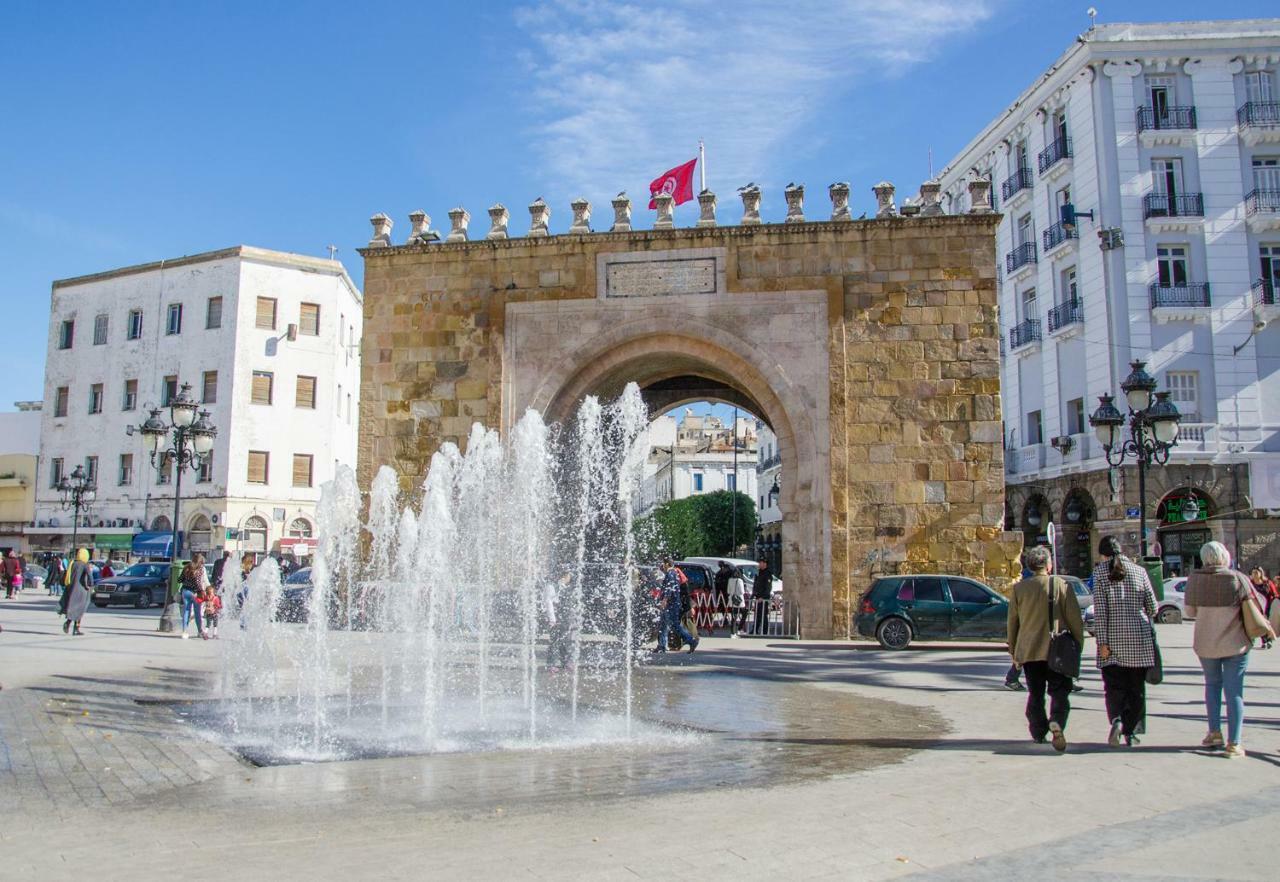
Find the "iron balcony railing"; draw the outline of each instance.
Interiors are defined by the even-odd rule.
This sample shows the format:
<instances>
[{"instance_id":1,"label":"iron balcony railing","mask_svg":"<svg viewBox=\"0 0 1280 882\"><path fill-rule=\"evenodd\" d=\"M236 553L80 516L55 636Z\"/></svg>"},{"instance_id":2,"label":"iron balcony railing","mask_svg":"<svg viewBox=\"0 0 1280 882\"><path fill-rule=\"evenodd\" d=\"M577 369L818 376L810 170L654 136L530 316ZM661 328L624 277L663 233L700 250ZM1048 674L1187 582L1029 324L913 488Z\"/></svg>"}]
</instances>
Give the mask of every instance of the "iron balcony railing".
<instances>
[{"instance_id":1,"label":"iron balcony railing","mask_svg":"<svg viewBox=\"0 0 1280 882\"><path fill-rule=\"evenodd\" d=\"M1011 273L1023 266L1037 262L1037 253L1034 241L1028 241L1018 246L1006 255L1006 272Z\"/></svg>"},{"instance_id":2,"label":"iron balcony railing","mask_svg":"<svg viewBox=\"0 0 1280 882\"><path fill-rule=\"evenodd\" d=\"M1185 193L1174 195L1159 193L1148 193L1143 200L1143 219L1151 218L1178 217L1204 217L1203 196L1199 193Z\"/></svg>"},{"instance_id":3,"label":"iron balcony railing","mask_svg":"<svg viewBox=\"0 0 1280 882\"><path fill-rule=\"evenodd\" d=\"M1276 286L1274 280L1264 278L1256 281L1252 286L1252 290L1255 306L1273 306L1277 305L1276 292Z\"/></svg>"},{"instance_id":4,"label":"iron balcony railing","mask_svg":"<svg viewBox=\"0 0 1280 882\"><path fill-rule=\"evenodd\" d=\"M763 472L781 464L780 453L775 453L757 464L756 469L759 472Z\"/></svg>"},{"instance_id":5,"label":"iron balcony railing","mask_svg":"<svg viewBox=\"0 0 1280 882\"><path fill-rule=\"evenodd\" d=\"M1238 109L1237 116L1239 126L1264 127L1275 127L1280 126L1280 102L1251 102L1246 103Z\"/></svg>"},{"instance_id":6,"label":"iron balcony railing","mask_svg":"<svg viewBox=\"0 0 1280 882\"><path fill-rule=\"evenodd\" d=\"M1025 189L1030 189L1033 185L1033 177L1029 168L1020 168L1003 183L1001 189L1002 199L1007 202L1013 195Z\"/></svg>"},{"instance_id":7,"label":"iron balcony railing","mask_svg":"<svg viewBox=\"0 0 1280 882\"><path fill-rule=\"evenodd\" d=\"M1027 319L1010 329L1010 349L1015 350L1031 343L1042 339L1041 330L1041 322L1037 319Z\"/></svg>"},{"instance_id":8,"label":"iron balcony railing","mask_svg":"<svg viewBox=\"0 0 1280 882\"><path fill-rule=\"evenodd\" d=\"M1273 213L1280 212L1280 190L1268 189L1254 189L1245 196L1246 215L1253 215L1259 213Z\"/></svg>"},{"instance_id":9,"label":"iron balcony railing","mask_svg":"<svg viewBox=\"0 0 1280 882\"><path fill-rule=\"evenodd\" d=\"M1074 299L1051 308L1048 314L1048 328L1051 333L1069 325L1083 322L1083 312L1081 303L1079 299Z\"/></svg>"},{"instance_id":10,"label":"iron balcony railing","mask_svg":"<svg viewBox=\"0 0 1280 882\"><path fill-rule=\"evenodd\" d=\"M1158 111L1154 108L1149 106L1142 106L1137 109L1136 116L1137 131L1140 133L1146 130L1152 129L1156 130L1189 129L1193 130L1197 128L1196 111L1195 106L1181 106L1169 107Z\"/></svg>"},{"instance_id":11,"label":"iron balcony railing","mask_svg":"<svg viewBox=\"0 0 1280 882\"><path fill-rule=\"evenodd\" d=\"M1076 227L1068 227L1060 222L1053 225L1043 232L1043 247L1046 252L1071 239L1079 239Z\"/></svg>"},{"instance_id":12,"label":"iron balcony railing","mask_svg":"<svg viewBox=\"0 0 1280 882\"><path fill-rule=\"evenodd\" d=\"M1170 307L1210 307L1210 289L1209 284L1172 286L1162 285L1158 281L1150 284L1149 289L1151 308Z\"/></svg>"},{"instance_id":13,"label":"iron balcony railing","mask_svg":"<svg viewBox=\"0 0 1280 882\"><path fill-rule=\"evenodd\" d=\"M1041 175L1058 162L1072 156L1071 147L1071 138L1057 138L1038 154L1038 165Z\"/></svg>"}]
</instances>

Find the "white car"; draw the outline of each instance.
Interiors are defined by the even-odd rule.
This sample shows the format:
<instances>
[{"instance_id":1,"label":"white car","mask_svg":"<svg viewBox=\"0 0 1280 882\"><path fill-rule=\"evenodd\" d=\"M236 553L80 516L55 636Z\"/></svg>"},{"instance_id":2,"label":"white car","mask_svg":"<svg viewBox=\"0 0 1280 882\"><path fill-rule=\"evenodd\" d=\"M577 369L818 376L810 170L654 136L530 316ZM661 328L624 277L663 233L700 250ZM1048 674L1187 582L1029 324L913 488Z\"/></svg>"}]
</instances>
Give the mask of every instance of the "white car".
<instances>
[{"instance_id":1,"label":"white car","mask_svg":"<svg viewBox=\"0 0 1280 882\"><path fill-rule=\"evenodd\" d=\"M1165 580L1163 588L1164 598L1158 601L1156 618L1157 622L1174 624L1183 622L1185 605L1184 606L1187 577L1180 576Z\"/></svg>"},{"instance_id":2,"label":"white car","mask_svg":"<svg viewBox=\"0 0 1280 882\"><path fill-rule=\"evenodd\" d=\"M724 561L736 568L741 569L747 581L747 591L751 591L751 586L758 571L758 562L746 559L711 557L688 557L682 559L692 563L700 563L709 567L714 575L718 567L720 561ZM772 593L775 597L783 592L783 581L775 575L772 581Z\"/></svg>"}]
</instances>

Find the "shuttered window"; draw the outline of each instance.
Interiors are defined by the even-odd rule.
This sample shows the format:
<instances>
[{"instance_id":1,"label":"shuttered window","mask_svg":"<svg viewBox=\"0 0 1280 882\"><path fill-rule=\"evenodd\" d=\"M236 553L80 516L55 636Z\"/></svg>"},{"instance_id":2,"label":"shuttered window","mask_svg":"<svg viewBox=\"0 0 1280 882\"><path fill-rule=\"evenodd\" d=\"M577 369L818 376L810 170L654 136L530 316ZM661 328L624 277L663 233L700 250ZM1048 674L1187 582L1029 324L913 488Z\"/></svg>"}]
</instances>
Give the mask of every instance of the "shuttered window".
<instances>
[{"instance_id":1,"label":"shuttered window","mask_svg":"<svg viewBox=\"0 0 1280 882\"><path fill-rule=\"evenodd\" d=\"M221 327L223 298L221 296L209 297L207 302L206 321L206 329L216 329Z\"/></svg>"},{"instance_id":2,"label":"shuttered window","mask_svg":"<svg viewBox=\"0 0 1280 882\"><path fill-rule=\"evenodd\" d=\"M274 298L257 297L256 327L262 329L274 330L276 327L276 316L277 302Z\"/></svg>"},{"instance_id":3,"label":"shuttered window","mask_svg":"<svg viewBox=\"0 0 1280 882\"><path fill-rule=\"evenodd\" d=\"M273 373L254 370L252 378L252 392L251 403L256 404L268 405L272 404L273 384Z\"/></svg>"},{"instance_id":4,"label":"shuttered window","mask_svg":"<svg viewBox=\"0 0 1280 882\"><path fill-rule=\"evenodd\" d=\"M313 456L305 454L294 454L293 461L293 487L312 487L312 472Z\"/></svg>"},{"instance_id":5,"label":"shuttered window","mask_svg":"<svg viewBox=\"0 0 1280 882\"><path fill-rule=\"evenodd\" d=\"M315 336L319 334L320 312L320 305L311 303L302 303L300 308L299 327L299 333L305 335L310 335Z\"/></svg>"},{"instance_id":6,"label":"shuttered window","mask_svg":"<svg viewBox=\"0 0 1280 882\"><path fill-rule=\"evenodd\" d=\"M298 376L296 386L296 407L311 409L316 409L316 378L308 376Z\"/></svg>"},{"instance_id":7,"label":"shuttered window","mask_svg":"<svg viewBox=\"0 0 1280 882\"><path fill-rule=\"evenodd\" d=\"M217 397L218 371L204 371L202 378L202 403L216 403Z\"/></svg>"},{"instance_id":8,"label":"shuttered window","mask_svg":"<svg viewBox=\"0 0 1280 882\"><path fill-rule=\"evenodd\" d=\"M264 484L268 483L269 463L269 452L250 450L248 454L248 470L247 479L248 483Z\"/></svg>"},{"instance_id":9,"label":"shuttered window","mask_svg":"<svg viewBox=\"0 0 1280 882\"><path fill-rule=\"evenodd\" d=\"M108 333L108 325L109 317L105 314L96 315L94 330L94 345L103 345L107 343Z\"/></svg>"}]
</instances>

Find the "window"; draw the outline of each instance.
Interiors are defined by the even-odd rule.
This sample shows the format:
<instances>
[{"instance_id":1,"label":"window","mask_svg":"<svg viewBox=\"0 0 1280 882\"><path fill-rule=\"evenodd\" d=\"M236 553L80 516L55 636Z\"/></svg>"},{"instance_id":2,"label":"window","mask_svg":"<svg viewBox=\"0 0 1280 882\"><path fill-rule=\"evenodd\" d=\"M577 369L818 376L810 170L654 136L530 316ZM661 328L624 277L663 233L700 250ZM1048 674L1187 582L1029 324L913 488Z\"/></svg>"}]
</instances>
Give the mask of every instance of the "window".
<instances>
[{"instance_id":1,"label":"window","mask_svg":"<svg viewBox=\"0 0 1280 882\"><path fill-rule=\"evenodd\" d=\"M1188 271L1187 250L1186 246L1177 246L1169 245L1157 247L1158 282L1160 287L1184 287L1188 285Z\"/></svg>"},{"instance_id":2,"label":"window","mask_svg":"<svg viewBox=\"0 0 1280 882\"><path fill-rule=\"evenodd\" d=\"M90 414L98 414L102 412L104 390L103 383L91 384L90 390L89 411Z\"/></svg>"},{"instance_id":3,"label":"window","mask_svg":"<svg viewBox=\"0 0 1280 882\"><path fill-rule=\"evenodd\" d=\"M161 462L157 469L156 485L166 485L170 483L172 479L173 462L171 457L166 454L162 454Z\"/></svg>"},{"instance_id":4,"label":"window","mask_svg":"<svg viewBox=\"0 0 1280 882\"><path fill-rule=\"evenodd\" d=\"M176 335L181 333L182 319L182 304L178 303L168 305L166 330L166 334L171 335Z\"/></svg>"},{"instance_id":5,"label":"window","mask_svg":"<svg viewBox=\"0 0 1280 882\"><path fill-rule=\"evenodd\" d=\"M221 327L223 299L220 295L208 298L206 312L206 329L216 329Z\"/></svg>"},{"instance_id":6,"label":"window","mask_svg":"<svg viewBox=\"0 0 1280 882\"><path fill-rule=\"evenodd\" d=\"M104 314L100 314L95 317L94 334L93 345L104 345L107 343L108 331L108 315Z\"/></svg>"},{"instance_id":7,"label":"window","mask_svg":"<svg viewBox=\"0 0 1280 882\"><path fill-rule=\"evenodd\" d=\"M57 387L55 397L54 414L55 418L60 417L66 417L68 412L69 392L69 387Z\"/></svg>"},{"instance_id":8,"label":"window","mask_svg":"<svg viewBox=\"0 0 1280 882\"><path fill-rule=\"evenodd\" d=\"M1011 171L1015 173L1029 168L1030 164L1028 160L1028 147L1026 141L1024 140L1018 142L1012 155L1014 167Z\"/></svg>"},{"instance_id":9,"label":"window","mask_svg":"<svg viewBox=\"0 0 1280 882\"><path fill-rule=\"evenodd\" d=\"M1059 146L1065 146L1066 140L1068 136L1067 124L1065 110L1059 110L1054 115L1052 136Z\"/></svg>"},{"instance_id":10,"label":"window","mask_svg":"<svg viewBox=\"0 0 1280 882\"><path fill-rule=\"evenodd\" d=\"M293 454L293 469L292 478L294 487L312 487L312 474L313 456L304 454Z\"/></svg>"},{"instance_id":11,"label":"window","mask_svg":"<svg viewBox=\"0 0 1280 882\"><path fill-rule=\"evenodd\" d=\"M967 603L989 605L991 596L982 588L976 584L955 579L948 579L948 584L951 594L953 603Z\"/></svg>"},{"instance_id":12,"label":"window","mask_svg":"<svg viewBox=\"0 0 1280 882\"><path fill-rule=\"evenodd\" d=\"M169 405L170 401L175 398L178 392L178 379L176 375L169 375L164 377L163 382L161 398L161 407L165 407Z\"/></svg>"},{"instance_id":13,"label":"window","mask_svg":"<svg viewBox=\"0 0 1280 882\"><path fill-rule=\"evenodd\" d=\"M251 450L248 454L248 470L247 479L248 483L268 484L269 466L269 452Z\"/></svg>"},{"instance_id":14,"label":"window","mask_svg":"<svg viewBox=\"0 0 1280 882\"><path fill-rule=\"evenodd\" d=\"M290 524L287 533L288 537L293 538L311 538L313 534L312 525L306 518L296 518Z\"/></svg>"},{"instance_id":15,"label":"window","mask_svg":"<svg viewBox=\"0 0 1280 882\"><path fill-rule=\"evenodd\" d=\"M134 340L141 338L143 323L143 315L142 310L136 309L129 311L128 316L127 335L127 339Z\"/></svg>"},{"instance_id":16,"label":"window","mask_svg":"<svg viewBox=\"0 0 1280 882\"><path fill-rule=\"evenodd\" d=\"M265 519L256 515L246 519L242 532L244 543L243 550L252 552L263 553L267 552L268 525Z\"/></svg>"},{"instance_id":17,"label":"window","mask_svg":"<svg viewBox=\"0 0 1280 882\"><path fill-rule=\"evenodd\" d=\"M188 544L191 551L209 552L211 546L211 540L213 535L212 524L209 518L203 515L197 515L190 523L188 530Z\"/></svg>"},{"instance_id":18,"label":"window","mask_svg":"<svg viewBox=\"0 0 1280 882\"><path fill-rule=\"evenodd\" d=\"M217 402L218 371L205 371L202 375L202 403L212 404Z\"/></svg>"},{"instance_id":19,"label":"window","mask_svg":"<svg viewBox=\"0 0 1280 882\"><path fill-rule=\"evenodd\" d=\"M272 298L258 297L256 309L256 327L262 329L275 330L276 326L276 315L277 301Z\"/></svg>"},{"instance_id":20,"label":"window","mask_svg":"<svg viewBox=\"0 0 1280 882\"><path fill-rule=\"evenodd\" d=\"M1060 292L1060 303L1065 304L1073 304L1078 302L1077 271L1075 267L1066 268L1061 274Z\"/></svg>"},{"instance_id":21,"label":"window","mask_svg":"<svg viewBox=\"0 0 1280 882\"><path fill-rule=\"evenodd\" d=\"M1025 214L1018 219L1015 241L1015 247L1021 246L1033 240L1034 234L1031 214Z\"/></svg>"},{"instance_id":22,"label":"window","mask_svg":"<svg viewBox=\"0 0 1280 882\"><path fill-rule=\"evenodd\" d=\"M352 398L350 393L347 393L346 400L346 420L349 425L352 419Z\"/></svg>"},{"instance_id":23,"label":"window","mask_svg":"<svg viewBox=\"0 0 1280 882\"><path fill-rule=\"evenodd\" d=\"M59 349L69 349L73 347L74 333L74 320L65 320L61 323L59 335Z\"/></svg>"},{"instance_id":24,"label":"window","mask_svg":"<svg viewBox=\"0 0 1280 882\"><path fill-rule=\"evenodd\" d=\"M295 406L301 408L316 409L316 377L298 376L296 381Z\"/></svg>"},{"instance_id":25,"label":"window","mask_svg":"<svg viewBox=\"0 0 1280 882\"><path fill-rule=\"evenodd\" d=\"M121 454L119 457L118 482L120 486L131 485L133 478L133 454Z\"/></svg>"},{"instance_id":26,"label":"window","mask_svg":"<svg viewBox=\"0 0 1280 882\"><path fill-rule=\"evenodd\" d=\"M1022 313L1021 317L1023 321L1037 318L1037 295L1035 287L1031 287L1024 290L1021 295L1020 304Z\"/></svg>"},{"instance_id":27,"label":"window","mask_svg":"<svg viewBox=\"0 0 1280 882\"><path fill-rule=\"evenodd\" d=\"M341 330L345 325L345 314L340 313L340 317L337 330L338 342L340 347L342 347ZM348 349L346 352L346 362L349 363L350 357L350 353ZM339 394L339 407L341 402L341 394Z\"/></svg>"},{"instance_id":28,"label":"window","mask_svg":"<svg viewBox=\"0 0 1280 882\"><path fill-rule=\"evenodd\" d=\"M138 381L134 379L125 380L122 407L122 411L131 411L135 410L137 406L138 388Z\"/></svg>"},{"instance_id":29,"label":"window","mask_svg":"<svg viewBox=\"0 0 1280 882\"><path fill-rule=\"evenodd\" d=\"M1272 74L1267 71L1245 73L1245 87L1246 101L1254 103L1267 103L1273 101Z\"/></svg>"},{"instance_id":30,"label":"window","mask_svg":"<svg viewBox=\"0 0 1280 882\"><path fill-rule=\"evenodd\" d=\"M1170 198L1170 205L1175 198L1183 192L1182 160L1178 158L1158 158L1152 160L1153 188L1153 193Z\"/></svg>"},{"instance_id":31,"label":"window","mask_svg":"<svg viewBox=\"0 0 1280 882\"><path fill-rule=\"evenodd\" d=\"M1167 371L1166 376L1166 382L1171 394L1170 399L1176 406L1187 422L1200 422L1198 391L1198 371Z\"/></svg>"},{"instance_id":32,"label":"window","mask_svg":"<svg viewBox=\"0 0 1280 882\"><path fill-rule=\"evenodd\" d=\"M1253 183L1254 189L1268 191L1280 191L1280 158L1273 156L1255 156L1252 160Z\"/></svg>"},{"instance_id":33,"label":"window","mask_svg":"<svg viewBox=\"0 0 1280 882\"><path fill-rule=\"evenodd\" d=\"M1152 110L1156 128L1163 128L1168 127L1169 108L1177 103L1174 99L1175 93L1174 86L1175 82L1173 76L1146 76L1146 84L1148 99Z\"/></svg>"},{"instance_id":34,"label":"window","mask_svg":"<svg viewBox=\"0 0 1280 882\"><path fill-rule=\"evenodd\" d=\"M197 472L196 483L209 483L212 481L213 467L213 450L200 461Z\"/></svg>"},{"instance_id":35,"label":"window","mask_svg":"<svg viewBox=\"0 0 1280 882\"><path fill-rule=\"evenodd\" d=\"M343 392L342 385L338 383L337 390L337 395L335 400L336 406L336 416L341 418L341 413L343 398Z\"/></svg>"},{"instance_id":36,"label":"window","mask_svg":"<svg viewBox=\"0 0 1280 882\"><path fill-rule=\"evenodd\" d=\"M726 488L730 491L737 491L737 476L733 474L726 475Z\"/></svg>"},{"instance_id":37,"label":"window","mask_svg":"<svg viewBox=\"0 0 1280 882\"><path fill-rule=\"evenodd\" d=\"M152 520L150 530L154 532L172 532L172 524L168 517L163 515L160 515Z\"/></svg>"},{"instance_id":38,"label":"window","mask_svg":"<svg viewBox=\"0 0 1280 882\"><path fill-rule=\"evenodd\" d=\"M1259 250L1261 273L1262 279L1271 283L1273 292L1280 292L1280 245L1260 245Z\"/></svg>"},{"instance_id":39,"label":"window","mask_svg":"<svg viewBox=\"0 0 1280 882\"><path fill-rule=\"evenodd\" d=\"M96 480L98 471L98 456L87 456L85 462L85 470L86 482L89 484L96 484Z\"/></svg>"},{"instance_id":40,"label":"window","mask_svg":"<svg viewBox=\"0 0 1280 882\"><path fill-rule=\"evenodd\" d=\"M703 481L704 477L702 473L695 473L693 476L693 492L703 492Z\"/></svg>"},{"instance_id":41,"label":"window","mask_svg":"<svg viewBox=\"0 0 1280 882\"><path fill-rule=\"evenodd\" d=\"M50 475L51 487L56 489L58 485L62 480L64 476L64 459L59 457L51 459Z\"/></svg>"},{"instance_id":42,"label":"window","mask_svg":"<svg viewBox=\"0 0 1280 882\"><path fill-rule=\"evenodd\" d=\"M253 371L252 378L251 403L256 404L268 405L272 404L273 384L273 373L261 371Z\"/></svg>"},{"instance_id":43,"label":"window","mask_svg":"<svg viewBox=\"0 0 1280 882\"><path fill-rule=\"evenodd\" d=\"M915 577L912 581L915 602L944 602L942 579L938 577Z\"/></svg>"},{"instance_id":44,"label":"window","mask_svg":"<svg viewBox=\"0 0 1280 882\"><path fill-rule=\"evenodd\" d=\"M1086 430L1084 402L1084 398L1077 398L1066 402L1066 427L1068 435L1083 434Z\"/></svg>"},{"instance_id":45,"label":"window","mask_svg":"<svg viewBox=\"0 0 1280 882\"><path fill-rule=\"evenodd\" d=\"M299 325L299 334L314 336L319 335L320 313L320 305L311 303L302 303L300 308Z\"/></svg>"},{"instance_id":46,"label":"window","mask_svg":"<svg viewBox=\"0 0 1280 882\"><path fill-rule=\"evenodd\" d=\"M1038 445L1043 443L1043 435L1041 411L1038 410L1027 413L1026 418L1027 426L1026 431L1027 445Z\"/></svg>"}]
</instances>

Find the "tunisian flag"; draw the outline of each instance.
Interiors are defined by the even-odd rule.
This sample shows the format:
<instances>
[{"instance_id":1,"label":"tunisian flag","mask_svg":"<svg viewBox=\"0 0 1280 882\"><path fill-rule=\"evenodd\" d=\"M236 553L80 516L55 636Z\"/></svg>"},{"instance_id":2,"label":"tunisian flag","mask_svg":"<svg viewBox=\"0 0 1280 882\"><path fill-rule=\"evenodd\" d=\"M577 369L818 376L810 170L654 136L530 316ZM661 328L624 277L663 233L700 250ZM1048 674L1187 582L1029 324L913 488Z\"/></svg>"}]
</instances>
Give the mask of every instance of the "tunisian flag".
<instances>
[{"instance_id":1,"label":"tunisian flag","mask_svg":"<svg viewBox=\"0 0 1280 882\"><path fill-rule=\"evenodd\" d=\"M653 180L650 184L651 197L660 194L669 194L673 196L675 206L694 199L693 186L693 174L697 162L695 158L662 174ZM656 202L651 198L649 205L649 209L656 209Z\"/></svg>"}]
</instances>

